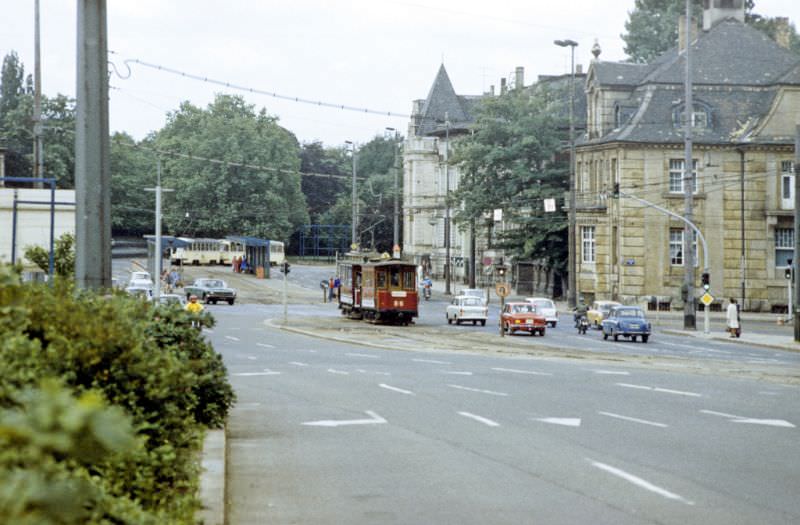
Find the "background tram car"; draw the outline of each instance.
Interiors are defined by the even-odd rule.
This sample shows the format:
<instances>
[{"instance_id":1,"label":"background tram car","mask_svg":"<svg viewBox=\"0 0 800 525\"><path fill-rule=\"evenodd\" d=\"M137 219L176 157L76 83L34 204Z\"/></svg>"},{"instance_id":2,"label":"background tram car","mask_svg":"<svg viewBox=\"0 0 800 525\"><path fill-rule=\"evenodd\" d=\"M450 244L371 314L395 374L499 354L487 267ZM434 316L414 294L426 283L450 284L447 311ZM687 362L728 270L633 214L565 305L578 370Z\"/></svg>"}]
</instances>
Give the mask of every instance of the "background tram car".
<instances>
[{"instance_id":1,"label":"background tram car","mask_svg":"<svg viewBox=\"0 0 800 525\"><path fill-rule=\"evenodd\" d=\"M285 262L284 243L280 241L270 240L269 243L269 260L270 266L277 266L282 264Z\"/></svg>"},{"instance_id":2,"label":"background tram car","mask_svg":"<svg viewBox=\"0 0 800 525\"><path fill-rule=\"evenodd\" d=\"M222 241L216 239L202 238L196 239L186 239L189 243L185 246L175 248L170 257L172 264L195 265L220 264L225 263L223 250Z\"/></svg>"},{"instance_id":3,"label":"background tram car","mask_svg":"<svg viewBox=\"0 0 800 525\"><path fill-rule=\"evenodd\" d=\"M339 302L343 314L355 318L361 318L374 322L394 322L407 325L418 315L418 295L416 279L416 264L394 260L387 261L359 263L351 261L340 262L338 274L341 284Z\"/></svg>"}]
</instances>

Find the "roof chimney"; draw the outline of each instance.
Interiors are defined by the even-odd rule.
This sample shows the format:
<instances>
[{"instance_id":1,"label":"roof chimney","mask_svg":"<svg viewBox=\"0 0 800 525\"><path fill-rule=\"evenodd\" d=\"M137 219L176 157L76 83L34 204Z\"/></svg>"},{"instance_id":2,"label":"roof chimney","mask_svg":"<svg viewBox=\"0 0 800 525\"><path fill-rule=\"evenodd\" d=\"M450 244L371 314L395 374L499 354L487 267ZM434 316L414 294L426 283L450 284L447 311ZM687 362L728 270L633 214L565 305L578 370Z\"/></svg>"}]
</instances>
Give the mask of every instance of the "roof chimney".
<instances>
[{"instance_id":1,"label":"roof chimney","mask_svg":"<svg viewBox=\"0 0 800 525\"><path fill-rule=\"evenodd\" d=\"M703 30L707 31L712 28L715 24L727 18L733 18L743 23L745 20L745 11L744 0L703 0Z\"/></svg>"},{"instance_id":2,"label":"roof chimney","mask_svg":"<svg viewBox=\"0 0 800 525\"><path fill-rule=\"evenodd\" d=\"M679 52L684 52L687 46L686 29L686 18L684 14L679 17L678 38L678 48ZM691 36L689 43L693 42L697 39L698 33L698 27L695 19L692 17L691 30Z\"/></svg>"},{"instance_id":3,"label":"roof chimney","mask_svg":"<svg viewBox=\"0 0 800 525\"><path fill-rule=\"evenodd\" d=\"M775 25L775 39L779 46L786 49L791 49L791 33L789 23L789 19L786 17L777 17L774 19Z\"/></svg>"},{"instance_id":4,"label":"roof chimney","mask_svg":"<svg viewBox=\"0 0 800 525\"><path fill-rule=\"evenodd\" d=\"M524 67L518 66L515 70L515 89L522 89L524 86Z\"/></svg>"},{"instance_id":5,"label":"roof chimney","mask_svg":"<svg viewBox=\"0 0 800 525\"><path fill-rule=\"evenodd\" d=\"M500 94L502 95L506 94L507 90L506 78L501 78L500 90Z\"/></svg>"}]
</instances>

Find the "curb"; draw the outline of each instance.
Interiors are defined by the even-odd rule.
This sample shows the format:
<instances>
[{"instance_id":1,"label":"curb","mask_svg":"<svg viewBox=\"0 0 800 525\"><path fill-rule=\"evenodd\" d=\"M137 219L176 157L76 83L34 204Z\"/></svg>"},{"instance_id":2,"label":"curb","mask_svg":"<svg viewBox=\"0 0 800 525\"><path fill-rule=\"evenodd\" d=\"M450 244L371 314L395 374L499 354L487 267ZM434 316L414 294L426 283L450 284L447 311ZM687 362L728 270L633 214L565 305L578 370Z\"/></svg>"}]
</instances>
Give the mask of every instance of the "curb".
<instances>
[{"instance_id":1,"label":"curb","mask_svg":"<svg viewBox=\"0 0 800 525\"><path fill-rule=\"evenodd\" d=\"M753 346L792 352L796 352L800 351L800 345L796 346L784 344L773 343L754 341L748 339L734 338L723 336L719 336L711 335L707 336L679 330L668 329L664 329L660 332L670 335L687 336L699 339L707 339L717 341L741 344L747 344Z\"/></svg>"},{"instance_id":2,"label":"curb","mask_svg":"<svg viewBox=\"0 0 800 525\"><path fill-rule=\"evenodd\" d=\"M204 439L201 460L201 469L199 489L199 497L201 504L201 508L199 512L199 522L205 525L225 525L225 491L226 469L226 429L213 429L207 431Z\"/></svg>"}]
</instances>

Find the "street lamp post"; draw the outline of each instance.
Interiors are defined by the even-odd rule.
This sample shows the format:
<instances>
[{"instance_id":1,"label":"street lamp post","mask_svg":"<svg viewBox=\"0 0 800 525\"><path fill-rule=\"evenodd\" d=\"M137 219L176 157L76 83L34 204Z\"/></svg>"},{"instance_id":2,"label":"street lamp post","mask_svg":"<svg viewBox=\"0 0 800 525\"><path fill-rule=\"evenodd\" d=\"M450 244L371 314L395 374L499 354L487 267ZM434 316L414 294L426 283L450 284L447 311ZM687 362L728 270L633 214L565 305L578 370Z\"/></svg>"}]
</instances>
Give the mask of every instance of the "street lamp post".
<instances>
[{"instance_id":1,"label":"street lamp post","mask_svg":"<svg viewBox=\"0 0 800 525\"><path fill-rule=\"evenodd\" d=\"M449 196L450 184L449 161L449 135L450 123L448 113L445 111L445 150L444 154L445 172L445 216L444 220L445 240L445 295L451 295L451 275L452 271L451 264L451 254L450 213Z\"/></svg>"},{"instance_id":2,"label":"street lamp post","mask_svg":"<svg viewBox=\"0 0 800 525\"><path fill-rule=\"evenodd\" d=\"M393 204L393 252L399 245L399 195L398 172L399 171L397 149L399 148L399 144L393 144L394 161L393 163L394 181ZM395 128L389 127L384 128L391 133L395 133L395 140L398 139Z\"/></svg>"},{"instance_id":3,"label":"street lamp post","mask_svg":"<svg viewBox=\"0 0 800 525\"><path fill-rule=\"evenodd\" d=\"M576 187L575 162L574 113L574 92L575 70L574 58L575 48L579 43L569 39L564 40L555 40L554 44L561 47L570 47L571 53L570 83L569 130L570 159L569 174L569 195L570 203L569 208L568 245L568 305L571 309L576 306L577 289L576 268L576 216L575 212L576 202L575 185Z\"/></svg>"},{"instance_id":4,"label":"street lamp post","mask_svg":"<svg viewBox=\"0 0 800 525\"><path fill-rule=\"evenodd\" d=\"M356 173L357 175L356 166L356 146L354 142L350 141L345 141L345 144L349 144L352 148L352 213L351 236L351 249L356 251L358 244L357 230L358 216L357 187Z\"/></svg>"}]
</instances>

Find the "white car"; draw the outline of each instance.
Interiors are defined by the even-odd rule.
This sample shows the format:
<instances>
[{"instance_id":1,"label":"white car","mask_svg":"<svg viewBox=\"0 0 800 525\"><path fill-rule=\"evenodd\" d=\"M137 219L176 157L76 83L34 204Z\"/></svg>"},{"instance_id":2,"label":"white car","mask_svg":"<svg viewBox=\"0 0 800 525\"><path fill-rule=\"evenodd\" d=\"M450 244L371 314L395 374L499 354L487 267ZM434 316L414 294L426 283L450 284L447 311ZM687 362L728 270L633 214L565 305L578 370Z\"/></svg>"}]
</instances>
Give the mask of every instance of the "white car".
<instances>
[{"instance_id":1,"label":"white car","mask_svg":"<svg viewBox=\"0 0 800 525\"><path fill-rule=\"evenodd\" d=\"M556 327L558 320L558 312L556 306L552 300L548 298L536 297L531 298L526 298L526 301L531 303L535 306L537 313L545 317L546 322L549 326Z\"/></svg>"},{"instance_id":2,"label":"white car","mask_svg":"<svg viewBox=\"0 0 800 525\"><path fill-rule=\"evenodd\" d=\"M131 272L131 276L128 284L128 288L145 288L152 289L154 286L153 282L149 273L142 271L137 272Z\"/></svg>"},{"instance_id":3,"label":"white car","mask_svg":"<svg viewBox=\"0 0 800 525\"><path fill-rule=\"evenodd\" d=\"M487 300L487 297L485 291L481 289L470 289L469 288L461 290L460 295L479 298L485 305Z\"/></svg>"},{"instance_id":4,"label":"white car","mask_svg":"<svg viewBox=\"0 0 800 525\"><path fill-rule=\"evenodd\" d=\"M466 296L455 296L446 309L446 316L449 325L454 322L458 325L462 323L471 321L474 326L479 322L484 327L488 316L488 309L481 298Z\"/></svg>"}]
</instances>

